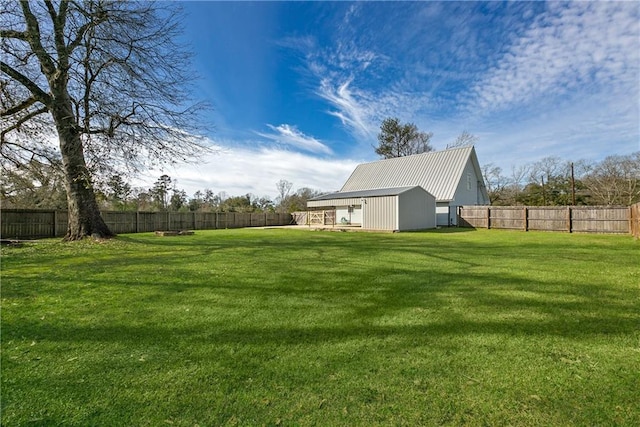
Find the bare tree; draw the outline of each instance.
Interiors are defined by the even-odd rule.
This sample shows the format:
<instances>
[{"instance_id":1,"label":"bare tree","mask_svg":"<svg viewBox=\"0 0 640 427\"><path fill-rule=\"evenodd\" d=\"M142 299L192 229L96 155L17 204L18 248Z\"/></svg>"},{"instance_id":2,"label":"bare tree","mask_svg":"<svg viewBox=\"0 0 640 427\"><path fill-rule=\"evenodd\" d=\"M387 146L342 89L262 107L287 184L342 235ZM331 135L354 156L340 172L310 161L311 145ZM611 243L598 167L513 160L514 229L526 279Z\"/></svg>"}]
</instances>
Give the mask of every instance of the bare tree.
<instances>
[{"instance_id":1,"label":"bare tree","mask_svg":"<svg viewBox=\"0 0 640 427\"><path fill-rule=\"evenodd\" d=\"M46 161L59 156L62 160L69 216L67 240L81 239L86 236L107 237L113 235L100 216L93 186L94 175L104 169L128 167L135 170L157 162L185 161L206 146L196 137L202 104L191 103L189 82L194 81L188 69L189 52L175 41L181 32L179 7L176 3L130 2L91 0L82 2L42 0L41 2L5 1L1 3L1 63L1 156L4 162L20 164L33 157Z\"/></svg>"},{"instance_id":2,"label":"bare tree","mask_svg":"<svg viewBox=\"0 0 640 427\"><path fill-rule=\"evenodd\" d=\"M568 176L570 170L568 162L556 156L550 156L533 163L530 168L530 179L532 182L536 182L542 177L547 181L549 181L555 177L560 176L564 177Z\"/></svg>"},{"instance_id":3,"label":"bare tree","mask_svg":"<svg viewBox=\"0 0 640 427\"><path fill-rule=\"evenodd\" d=\"M293 183L283 179L281 179L276 183L276 187L278 191L277 201L281 214L287 211L286 201L292 187Z\"/></svg>"},{"instance_id":4,"label":"bare tree","mask_svg":"<svg viewBox=\"0 0 640 427\"><path fill-rule=\"evenodd\" d=\"M391 158L400 157L432 151L433 149L429 142L433 134L419 131L414 123L401 124L399 118L387 118L382 123L378 137L379 145L375 150L376 153L386 159Z\"/></svg>"},{"instance_id":5,"label":"bare tree","mask_svg":"<svg viewBox=\"0 0 640 427\"><path fill-rule=\"evenodd\" d=\"M479 138L465 130L456 138L454 142L447 144L446 149L461 147L475 144Z\"/></svg>"},{"instance_id":6,"label":"bare tree","mask_svg":"<svg viewBox=\"0 0 640 427\"><path fill-rule=\"evenodd\" d=\"M510 179L512 185L516 186L518 190L521 190L526 177L531 175L531 170L530 172L531 166L528 164L524 164L517 166L511 166L511 175Z\"/></svg>"},{"instance_id":7,"label":"bare tree","mask_svg":"<svg viewBox=\"0 0 640 427\"><path fill-rule=\"evenodd\" d=\"M491 204L494 204L504 197L504 191L507 184L507 179L502 174L502 169L491 163L482 166L482 173Z\"/></svg>"},{"instance_id":8,"label":"bare tree","mask_svg":"<svg viewBox=\"0 0 640 427\"><path fill-rule=\"evenodd\" d=\"M610 156L594 166L586 175L583 179L583 181L592 199L595 203L607 205L629 205L640 201L640 151L627 155L618 155Z\"/></svg>"}]
</instances>

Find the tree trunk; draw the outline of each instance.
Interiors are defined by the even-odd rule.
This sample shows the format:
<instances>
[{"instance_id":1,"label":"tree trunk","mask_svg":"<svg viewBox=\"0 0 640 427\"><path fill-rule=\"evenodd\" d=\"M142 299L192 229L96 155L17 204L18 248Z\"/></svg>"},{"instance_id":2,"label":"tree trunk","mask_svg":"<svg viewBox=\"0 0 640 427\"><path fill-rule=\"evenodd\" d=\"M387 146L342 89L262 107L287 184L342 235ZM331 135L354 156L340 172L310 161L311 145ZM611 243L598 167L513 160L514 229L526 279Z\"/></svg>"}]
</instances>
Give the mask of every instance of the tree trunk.
<instances>
[{"instance_id":1,"label":"tree trunk","mask_svg":"<svg viewBox=\"0 0 640 427\"><path fill-rule=\"evenodd\" d=\"M105 223L101 216L96 199L91 179L84 156L82 141L74 122L72 114L64 108L60 108L53 113L58 133L61 152L62 156L68 207L68 230L64 240L70 241L77 240L90 236L94 238L108 238L114 236Z\"/></svg>"}]
</instances>

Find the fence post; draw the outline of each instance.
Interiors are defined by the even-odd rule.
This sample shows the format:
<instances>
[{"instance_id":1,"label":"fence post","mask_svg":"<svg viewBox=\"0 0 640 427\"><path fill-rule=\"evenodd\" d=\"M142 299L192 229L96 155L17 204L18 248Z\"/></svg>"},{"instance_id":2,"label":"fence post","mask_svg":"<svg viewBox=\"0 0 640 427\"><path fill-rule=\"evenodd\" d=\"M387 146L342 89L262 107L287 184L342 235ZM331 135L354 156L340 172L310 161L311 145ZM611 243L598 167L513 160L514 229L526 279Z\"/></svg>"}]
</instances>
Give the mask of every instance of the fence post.
<instances>
[{"instance_id":1,"label":"fence post","mask_svg":"<svg viewBox=\"0 0 640 427\"><path fill-rule=\"evenodd\" d=\"M636 240L640 238L640 202L633 204L629 207L630 211L629 212L629 228L630 232Z\"/></svg>"},{"instance_id":2,"label":"fence post","mask_svg":"<svg viewBox=\"0 0 640 427\"><path fill-rule=\"evenodd\" d=\"M490 216L491 208L489 207L488 206L486 210L487 222L487 229L490 229L491 215Z\"/></svg>"},{"instance_id":3,"label":"fence post","mask_svg":"<svg viewBox=\"0 0 640 427\"><path fill-rule=\"evenodd\" d=\"M549 230L572 233L575 225L577 232L629 233L640 239L640 202L631 206L617 207L560 206L539 208L525 206L501 207L475 206L467 209L463 206L457 206L458 225L471 226L475 228L483 228L481 214L486 214L486 229L501 228L514 228L518 219L517 209L522 209L520 216L522 223L520 230L529 231L529 215L534 212L534 229ZM193 212L190 218L179 212L177 217L169 212L147 212L143 211L125 212L115 211L109 213L109 223L113 223L122 232L134 232L139 233L151 231L174 230L191 225L196 229L236 228L246 223L246 215L250 215L249 221L251 226L285 225L292 222L292 216L286 213L266 213L260 214L213 212L209 213ZM67 223L63 220L67 211L54 209L36 210L2 209L3 233L19 238L48 237L65 236ZM301 225L339 225L334 210L302 211L293 221ZM496 212L497 221L493 223L492 212ZM508 210L508 217L501 215L504 209ZM305 215L303 222L300 215ZM131 216L135 213L135 219Z\"/></svg>"},{"instance_id":4,"label":"fence post","mask_svg":"<svg viewBox=\"0 0 640 427\"><path fill-rule=\"evenodd\" d=\"M636 239L640 238L640 202L634 204L629 207L629 215L628 213L629 221L629 231L634 237Z\"/></svg>"}]
</instances>

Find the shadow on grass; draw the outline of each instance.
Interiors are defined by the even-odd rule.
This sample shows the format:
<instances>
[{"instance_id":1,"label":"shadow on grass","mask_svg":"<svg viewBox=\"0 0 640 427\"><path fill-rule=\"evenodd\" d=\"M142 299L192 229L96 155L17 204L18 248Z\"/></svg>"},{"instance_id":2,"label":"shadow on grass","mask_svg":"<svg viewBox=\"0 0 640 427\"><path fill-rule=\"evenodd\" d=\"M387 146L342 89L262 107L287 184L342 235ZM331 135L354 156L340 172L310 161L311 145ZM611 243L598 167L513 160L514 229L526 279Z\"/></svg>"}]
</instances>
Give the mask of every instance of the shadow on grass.
<instances>
[{"instance_id":1,"label":"shadow on grass","mask_svg":"<svg viewBox=\"0 0 640 427\"><path fill-rule=\"evenodd\" d=\"M310 266L302 281L276 280L262 284L236 283L232 281L198 281L176 284L152 282L117 287L126 300L127 291L140 286L152 291L144 295L131 296L137 299L131 307L107 307L113 316L91 325L83 325L71 320L66 324L31 321L24 318L3 320L3 341L26 336L48 341L80 341L156 344L168 342L252 345L305 345L361 339L395 339L435 344L433 340L445 336L469 336L481 334L497 334L513 336L556 336L568 338L583 338L589 336L635 334L640 328L640 314L637 301L626 299L623 291L613 292L607 286L592 284L571 285L559 282L541 283L508 275L431 272L418 281L413 270L373 268L365 275L356 271L342 271L337 281L333 272L319 273ZM233 313L241 327L215 316L199 318L170 311L173 305L186 304L196 312L216 313L229 320L228 313ZM111 281L94 280L95 296L114 287ZM134 323L127 323L123 310L129 310ZM302 274L300 268L293 273Z\"/></svg>"},{"instance_id":2,"label":"shadow on grass","mask_svg":"<svg viewBox=\"0 0 640 427\"><path fill-rule=\"evenodd\" d=\"M487 241L479 240L429 239L429 234L458 233L473 230L454 228L408 234L406 239L393 235L342 233L316 233L284 231L257 234L250 230L227 233L162 238L149 235L120 236L124 249L116 247L66 266L70 271L56 272L61 262L54 253L41 256L36 261L47 266L39 276L21 278L18 270L4 280L3 299L43 296L92 299L99 304L101 295L119 291L121 305L101 307L106 315L96 324L83 326L81 318L58 324L31 321L24 317L3 318L3 341L24 335L52 341L85 341L134 343L160 343L164 341L251 344L310 344L366 338L426 341L439 337L484 334L555 336L575 338L597 335L636 333L640 326L638 299L611 284L579 281L574 285L566 274L555 280L523 277L520 272L499 270L504 257L528 259L528 267L540 260L559 255L530 246L520 247L510 239ZM172 305L187 304L231 318L234 313L244 326L234 327L214 319L183 317L171 311ZM116 319L127 319L124 310L129 310L135 323L116 324ZM474 271L487 267L487 259L494 259L493 269ZM160 323L168 319L175 320L172 326ZM73 262L73 254L63 258L64 262ZM599 251L580 256L603 256ZM310 323L300 312L315 318ZM149 314L142 318L135 310Z\"/></svg>"},{"instance_id":3,"label":"shadow on grass","mask_svg":"<svg viewBox=\"0 0 640 427\"><path fill-rule=\"evenodd\" d=\"M443 227L439 228L416 231L410 233L420 233L441 234L454 234L461 233L476 232L477 230L476 228L466 227L459 227L454 226L450 227Z\"/></svg>"},{"instance_id":4,"label":"shadow on grass","mask_svg":"<svg viewBox=\"0 0 640 427\"><path fill-rule=\"evenodd\" d=\"M164 325L118 325L104 326L54 325L23 321L20 329L30 331L29 336L41 341L56 342L84 342L117 343L127 346L149 345L170 347L181 344L190 347L227 344L253 346L288 345L312 345L337 343L355 340L383 340L391 338L410 343L414 346L427 345L437 347L439 342L449 346L449 341L438 341L443 337L470 337L480 335L502 335L527 337L542 336L553 336L577 339L592 337L636 333L640 324L638 319L620 316L615 318L582 314L574 316L571 321L559 319L540 321L529 320L495 321L482 321L458 319L425 323L420 325L377 325L347 324L305 327L286 326L264 327L236 327L205 324L189 327L173 327ZM6 339L13 339L10 325L6 325L3 335L7 335Z\"/></svg>"}]
</instances>

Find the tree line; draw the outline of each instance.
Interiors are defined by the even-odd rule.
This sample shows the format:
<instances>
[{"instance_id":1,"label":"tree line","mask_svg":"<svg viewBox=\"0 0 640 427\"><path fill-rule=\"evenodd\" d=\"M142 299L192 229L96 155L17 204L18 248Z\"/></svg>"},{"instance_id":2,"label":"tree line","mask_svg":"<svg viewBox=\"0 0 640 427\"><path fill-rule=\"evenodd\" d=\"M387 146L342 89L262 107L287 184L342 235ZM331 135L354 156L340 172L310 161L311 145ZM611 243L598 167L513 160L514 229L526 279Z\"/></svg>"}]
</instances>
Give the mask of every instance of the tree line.
<instances>
[{"instance_id":1,"label":"tree line","mask_svg":"<svg viewBox=\"0 0 640 427\"><path fill-rule=\"evenodd\" d=\"M610 156L599 162L580 160L572 162L554 156L512 168L507 172L491 163L482 166L482 173L490 200L492 205L512 206L597 205L629 205L640 202L640 151L631 154ZM276 183L277 196L273 198L249 193L242 195L230 195L223 191L215 192L210 189L197 190L191 197L169 175L163 175L149 188L131 186L122 175L115 174L96 182L96 199L101 210L132 211L225 212L255 213L272 212L288 213L307 209L307 200L323 193L303 186L294 191L292 182L282 179ZM62 170L49 163L42 163L34 159L19 168L6 168L0 186L0 202L3 208L46 209L67 210L67 198Z\"/></svg>"},{"instance_id":2,"label":"tree line","mask_svg":"<svg viewBox=\"0 0 640 427\"><path fill-rule=\"evenodd\" d=\"M558 157L547 157L535 162L513 167L507 172L492 164L487 164L482 167L483 176L492 205L517 205L540 206L569 205L621 205L626 206L640 202L640 151L625 155L612 155L598 162L591 162L586 160L566 161Z\"/></svg>"},{"instance_id":3,"label":"tree line","mask_svg":"<svg viewBox=\"0 0 640 427\"><path fill-rule=\"evenodd\" d=\"M257 213L274 212L288 213L306 209L307 200L322 193L304 186L292 192L293 184L286 180L281 180L275 185L279 195L273 199L267 196L258 196L251 193L234 196L223 191L215 192L210 189L198 190L190 197L185 190L178 187L178 182L166 174L159 177L150 188L132 186L121 174L114 174L105 179L97 179L95 183L96 200L100 210L127 211L221 212ZM67 197L63 171L47 163L32 160L20 168L5 169L3 179L0 183L0 200L3 208L40 209L67 210Z\"/></svg>"}]
</instances>

